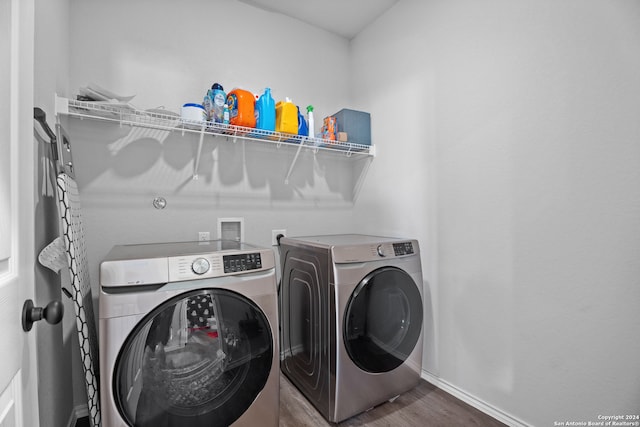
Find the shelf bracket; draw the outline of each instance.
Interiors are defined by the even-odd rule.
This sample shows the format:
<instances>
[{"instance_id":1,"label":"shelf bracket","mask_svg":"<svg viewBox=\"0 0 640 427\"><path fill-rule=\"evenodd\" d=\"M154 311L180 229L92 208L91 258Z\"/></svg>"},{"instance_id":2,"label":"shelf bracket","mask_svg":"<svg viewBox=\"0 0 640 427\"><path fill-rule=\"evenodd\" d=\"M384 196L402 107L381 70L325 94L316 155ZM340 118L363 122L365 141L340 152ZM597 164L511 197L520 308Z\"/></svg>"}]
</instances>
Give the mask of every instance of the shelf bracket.
<instances>
[{"instance_id":1,"label":"shelf bracket","mask_svg":"<svg viewBox=\"0 0 640 427\"><path fill-rule=\"evenodd\" d=\"M63 114L68 115L69 113L69 102L68 98L61 97L57 95L57 92L55 95L55 105L56 115L60 115Z\"/></svg>"},{"instance_id":2,"label":"shelf bracket","mask_svg":"<svg viewBox=\"0 0 640 427\"><path fill-rule=\"evenodd\" d=\"M305 138L300 141L298 148L294 157L287 173L284 181L285 185L289 185L289 178L291 174L299 156L301 150L304 144L307 139Z\"/></svg>"},{"instance_id":3,"label":"shelf bracket","mask_svg":"<svg viewBox=\"0 0 640 427\"><path fill-rule=\"evenodd\" d=\"M198 177L198 171L203 143L204 136L205 134L206 122L203 122L200 132L199 142L194 165L194 169L192 179L197 181Z\"/></svg>"}]
</instances>

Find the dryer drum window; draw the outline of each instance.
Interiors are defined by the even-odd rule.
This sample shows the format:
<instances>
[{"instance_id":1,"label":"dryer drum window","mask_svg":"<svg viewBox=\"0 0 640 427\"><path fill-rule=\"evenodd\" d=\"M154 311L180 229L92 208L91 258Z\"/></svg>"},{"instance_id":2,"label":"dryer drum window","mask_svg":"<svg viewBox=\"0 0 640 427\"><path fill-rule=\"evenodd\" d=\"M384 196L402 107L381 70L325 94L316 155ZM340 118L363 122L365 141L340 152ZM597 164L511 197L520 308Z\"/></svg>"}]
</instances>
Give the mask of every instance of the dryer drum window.
<instances>
[{"instance_id":1,"label":"dryer drum window","mask_svg":"<svg viewBox=\"0 0 640 427\"><path fill-rule=\"evenodd\" d=\"M266 384L272 364L273 345L271 328L265 315L252 301L237 293L221 289L201 289L185 293L166 301L143 318L127 338L117 358L112 381L115 401L120 413L129 425L138 427L203 426L228 426L240 417L252 403Z\"/></svg>"},{"instance_id":2,"label":"dryer drum window","mask_svg":"<svg viewBox=\"0 0 640 427\"><path fill-rule=\"evenodd\" d=\"M423 309L420 292L416 284L409 274L397 267L384 267L371 272L361 281L352 294L345 310L343 338L348 355L358 367L368 372L378 373L391 371L399 366L409 357L420 337L423 317Z\"/></svg>"}]
</instances>

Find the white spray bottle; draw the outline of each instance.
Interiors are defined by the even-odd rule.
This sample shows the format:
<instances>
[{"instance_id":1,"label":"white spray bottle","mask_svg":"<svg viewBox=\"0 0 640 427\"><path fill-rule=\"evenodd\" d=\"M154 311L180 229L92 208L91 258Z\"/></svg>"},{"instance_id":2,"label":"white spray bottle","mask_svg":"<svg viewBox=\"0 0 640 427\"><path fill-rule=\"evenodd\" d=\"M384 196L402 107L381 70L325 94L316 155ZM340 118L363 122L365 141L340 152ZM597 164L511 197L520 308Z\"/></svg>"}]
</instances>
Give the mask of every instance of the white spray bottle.
<instances>
[{"instance_id":1,"label":"white spray bottle","mask_svg":"<svg viewBox=\"0 0 640 427\"><path fill-rule=\"evenodd\" d=\"M307 136L311 138L315 137L314 130L315 129L314 124L313 109L315 108L311 105L307 105L308 127L308 134Z\"/></svg>"}]
</instances>

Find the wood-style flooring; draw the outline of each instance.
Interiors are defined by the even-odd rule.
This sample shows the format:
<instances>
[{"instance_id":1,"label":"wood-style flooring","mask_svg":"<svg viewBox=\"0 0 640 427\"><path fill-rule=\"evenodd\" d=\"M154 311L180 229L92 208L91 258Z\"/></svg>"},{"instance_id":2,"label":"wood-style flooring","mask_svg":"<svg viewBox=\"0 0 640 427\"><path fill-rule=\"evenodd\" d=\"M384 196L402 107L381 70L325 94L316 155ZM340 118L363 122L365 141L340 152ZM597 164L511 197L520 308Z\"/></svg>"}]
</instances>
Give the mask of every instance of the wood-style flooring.
<instances>
[{"instance_id":1,"label":"wood-style flooring","mask_svg":"<svg viewBox=\"0 0 640 427\"><path fill-rule=\"evenodd\" d=\"M400 396L392 402L387 402L368 411L337 424L328 423L285 376L280 375L280 427L322 427L333 426L342 427L361 426L384 427L454 427L458 426L471 427L496 427L505 425L486 414L467 404L425 381L421 381L418 387Z\"/></svg>"},{"instance_id":2,"label":"wood-style flooring","mask_svg":"<svg viewBox=\"0 0 640 427\"><path fill-rule=\"evenodd\" d=\"M500 422L423 380L415 389L401 395L392 402L387 402L368 411L337 424L328 423L313 406L302 395L285 376L280 375L280 427L353 427L357 426L386 427L457 427L502 427L506 425ZM76 427L89 427L88 417L78 420Z\"/></svg>"}]
</instances>

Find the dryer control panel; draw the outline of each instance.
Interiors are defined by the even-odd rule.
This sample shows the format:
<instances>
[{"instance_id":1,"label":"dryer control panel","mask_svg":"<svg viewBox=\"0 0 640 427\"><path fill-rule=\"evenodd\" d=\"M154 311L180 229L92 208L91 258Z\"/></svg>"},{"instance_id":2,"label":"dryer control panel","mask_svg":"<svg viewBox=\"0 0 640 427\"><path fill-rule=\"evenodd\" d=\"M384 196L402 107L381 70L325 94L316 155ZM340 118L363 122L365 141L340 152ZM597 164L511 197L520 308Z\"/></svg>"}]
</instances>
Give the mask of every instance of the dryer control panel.
<instances>
[{"instance_id":1,"label":"dryer control panel","mask_svg":"<svg viewBox=\"0 0 640 427\"><path fill-rule=\"evenodd\" d=\"M412 242L405 242L401 243L395 243L393 244L393 248L395 256L409 255L414 253Z\"/></svg>"},{"instance_id":2,"label":"dryer control panel","mask_svg":"<svg viewBox=\"0 0 640 427\"><path fill-rule=\"evenodd\" d=\"M420 253L417 240L406 240L408 241L387 242L383 242L372 244L367 244L336 246L332 247L333 259L335 263L351 263L375 261L390 258L415 256Z\"/></svg>"}]
</instances>

